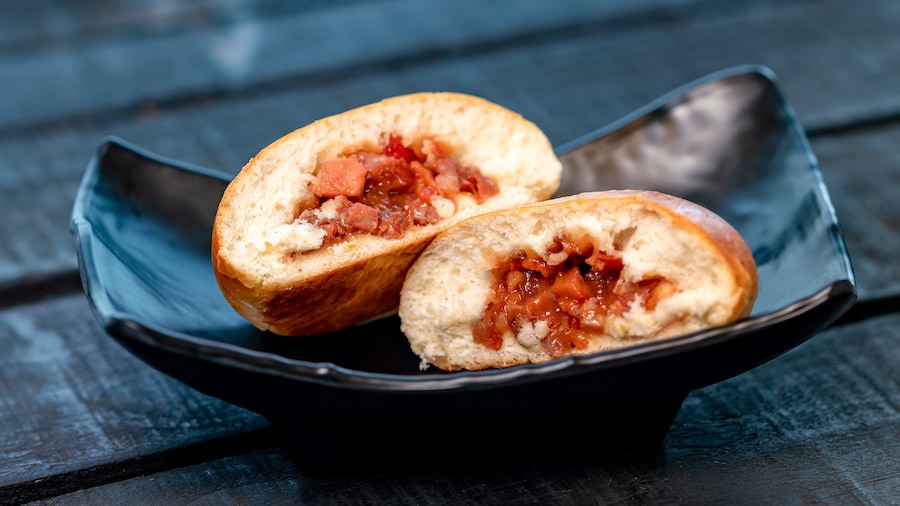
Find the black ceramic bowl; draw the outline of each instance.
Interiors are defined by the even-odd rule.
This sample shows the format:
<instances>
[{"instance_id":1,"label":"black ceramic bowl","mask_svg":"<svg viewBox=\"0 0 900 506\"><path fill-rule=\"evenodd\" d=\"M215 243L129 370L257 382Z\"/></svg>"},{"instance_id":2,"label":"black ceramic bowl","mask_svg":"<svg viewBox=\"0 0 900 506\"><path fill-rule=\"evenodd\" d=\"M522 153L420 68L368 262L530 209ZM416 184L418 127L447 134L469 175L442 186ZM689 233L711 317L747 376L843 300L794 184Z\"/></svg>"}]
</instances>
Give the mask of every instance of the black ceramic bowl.
<instances>
[{"instance_id":1,"label":"black ceramic bowl","mask_svg":"<svg viewBox=\"0 0 900 506\"><path fill-rule=\"evenodd\" d=\"M805 135L767 68L741 67L712 75L669 94L611 126L558 149L565 168L560 194L611 188L655 189L685 197L709 207L732 223L749 243L759 267L760 293L752 317L741 322L654 343L542 364L475 372L420 371L395 317L327 335L305 338L285 338L258 331L233 312L217 288L210 264L210 234L217 205L230 177L155 156L115 139L106 140L88 166L71 216L85 291L98 318L108 333L148 364L206 393L266 415L300 459L310 462L379 459L386 452L418 458L467 454L577 445L583 452L659 443L689 392L754 368L807 340L846 310L857 297L853 275L836 217Z\"/></svg>"}]
</instances>

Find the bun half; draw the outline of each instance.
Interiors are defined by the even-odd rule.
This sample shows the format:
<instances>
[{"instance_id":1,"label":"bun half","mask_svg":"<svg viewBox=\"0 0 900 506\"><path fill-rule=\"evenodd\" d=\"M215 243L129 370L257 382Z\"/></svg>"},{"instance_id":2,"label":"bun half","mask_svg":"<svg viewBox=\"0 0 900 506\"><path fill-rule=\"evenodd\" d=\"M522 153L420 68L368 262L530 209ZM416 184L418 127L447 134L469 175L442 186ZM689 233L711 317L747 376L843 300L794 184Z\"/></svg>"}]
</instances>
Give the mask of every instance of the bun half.
<instances>
[{"instance_id":1,"label":"bun half","mask_svg":"<svg viewBox=\"0 0 900 506\"><path fill-rule=\"evenodd\" d=\"M541 130L514 112L480 98L454 93L421 93L391 98L317 121L280 138L251 159L225 190L216 216L212 238L212 262L218 285L233 308L258 328L284 335L307 335L341 329L395 311L406 270L434 236L462 219L549 198L558 188L562 167ZM388 135L411 145L427 139L436 139L459 164L474 167L495 182L500 192L482 201L461 194L437 223L414 226L397 238L355 232L332 244L323 242L322 231L298 218L304 211L319 206L319 197L312 191L317 183L317 169L322 163L365 150L378 150Z\"/></svg>"},{"instance_id":2,"label":"bun half","mask_svg":"<svg viewBox=\"0 0 900 506\"><path fill-rule=\"evenodd\" d=\"M739 234L722 218L700 206L672 196L646 191L607 191L577 195L478 216L464 221L436 238L410 269L400 298L401 328L425 368L429 363L446 370L497 368L528 363L539 363L570 354L587 354L685 334L709 327L727 324L749 315L758 292L758 278L751 252ZM550 267L560 271L544 282L548 286L565 271L605 287L607 296L583 296L570 306L560 302L535 312L535 304L547 302L547 298L515 292L512 298L526 297L525 309L507 310L492 306L501 323L493 347L474 337L483 334L488 305L495 302L502 276L523 277L506 273L507 266L520 264L540 269ZM568 335L557 339L552 329L564 327ZM575 253L559 252L579 249L581 255L595 266L580 261ZM539 275L532 271L526 273L536 286ZM552 290L566 292L566 283L559 283ZM586 317L575 323L572 314ZM567 313L558 307L576 308ZM547 296L556 302L556 293Z\"/></svg>"}]
</instances>

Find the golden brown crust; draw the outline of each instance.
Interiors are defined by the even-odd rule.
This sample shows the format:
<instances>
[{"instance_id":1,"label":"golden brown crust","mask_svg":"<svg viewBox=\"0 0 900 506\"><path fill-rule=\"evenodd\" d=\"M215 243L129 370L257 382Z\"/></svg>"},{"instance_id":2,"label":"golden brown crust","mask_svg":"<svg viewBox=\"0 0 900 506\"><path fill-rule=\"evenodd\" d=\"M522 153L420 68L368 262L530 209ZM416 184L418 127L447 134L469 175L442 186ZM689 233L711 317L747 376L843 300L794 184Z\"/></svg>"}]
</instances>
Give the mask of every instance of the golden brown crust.
<instances>
[{"instance_id":1,"label":"golden brown crust","mask_svg":"<svg viewBox=\"0 0 900 506\"><path fill-rule=\"evenodd\" d=\"M374 258L346 264L339 268L294 284L285 283L262 285L237 269L218 253L219 234L213 234L213 270L221 291L238 312L256 326L283 335L309 335L337 330L375 318L396 309L405 272L429 241L423 240L388 251Z\"/></svg>"},{"instance_id":2,"label":"golden brown crust","mask_svg":"<svg viewBox=\"0 0 900 506\"><path fill-rule=\"evenodd\" d=\"M309 335L332 331L370 320L395 310L399 301L399 295L406 271L427 244L427 240L420 243L378 256L369 261L358 261L292 286L284 285L272 286L263 291L241 295L241 300L260 300L259 312L262 324L280 335ZM318 310L314 308L328 308L328 310Z\"/></svg>"},{"instance_id":3,"label":"golden brown crust","mask_svg":"<svg viewBox=\"0 0 900 506\"><path fill-rule=\"evenodd\" d=\"M231 182L222 197L212 235L212 265L222 293L236 311L259 328L283 335L308 335L342 329L395 311L406 270L435 235L466 216L549 198L558 186L561 167L548 140L539 129L516 113L476 97L452 93L423 93L392 98L325 118L285 135L260 151ZM319 163L362 149L378 146L380 135L396 133L409 142L432 136L452 146L461 163L474 165L500 185L500 194L477 206L472 199L459 205L457 214L434 225L415 228L399 239L391 240L360 234L332 245L297 252L295 260L281 260L295 253L289 250L271 252L281 246L265 236L265 230L290 223L293 218L282 217L262 223L277 212L296 217L300 211L315 204L310 190L304 189ZM291 193L291 203L273 193ZM243 235L263 237L252 244ZM252 212L264 217L247 219Z\"/></svg>"}]
</instances>

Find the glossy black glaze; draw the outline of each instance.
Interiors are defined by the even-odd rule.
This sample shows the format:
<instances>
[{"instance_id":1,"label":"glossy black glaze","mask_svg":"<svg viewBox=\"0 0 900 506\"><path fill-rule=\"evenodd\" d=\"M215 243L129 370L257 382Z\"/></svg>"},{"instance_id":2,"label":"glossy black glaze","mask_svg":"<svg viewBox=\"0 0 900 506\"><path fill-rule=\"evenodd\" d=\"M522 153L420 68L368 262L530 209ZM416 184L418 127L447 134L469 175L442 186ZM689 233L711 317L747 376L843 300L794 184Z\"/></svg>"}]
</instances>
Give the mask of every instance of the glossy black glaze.
<instances>
[{"instance_id":1,"label":"glossy black glaze","mask_svg":"<svg viewBox=\"0 0 900 506\"><path fill-rule=\"evenodd\" d=\"M88 166L73 209L72 228L78 243L80 268L86 292L98 319L113 337L152 366L204 392L264 414L278 427L297 454L315 463L328 454L354 460L387 448L437 454L464 451L464 444L477 444L483 427L518 427L524 436L560 417L592 428L594 450L662 439L687 392L739 374L775 357L814 335L846 310L857 297L854 278L834 212L804 134L768 69L746 66L713 75L679 89L618 122L558 150L566 168L561 194L607 188L646 188L662 190L698 201L729 220L744 235L759 265L761 293L752 317L733 325L616 351L494 371L448 373L420 370L394 318L312 339L288 339L257 331L232 311L216 287L209 259L209 237L215 210L229 177L155 156L115 139L108 139ZM436 431L444 435L436 447L422 449L420 442Z\"/></svg>"}]
</instances>

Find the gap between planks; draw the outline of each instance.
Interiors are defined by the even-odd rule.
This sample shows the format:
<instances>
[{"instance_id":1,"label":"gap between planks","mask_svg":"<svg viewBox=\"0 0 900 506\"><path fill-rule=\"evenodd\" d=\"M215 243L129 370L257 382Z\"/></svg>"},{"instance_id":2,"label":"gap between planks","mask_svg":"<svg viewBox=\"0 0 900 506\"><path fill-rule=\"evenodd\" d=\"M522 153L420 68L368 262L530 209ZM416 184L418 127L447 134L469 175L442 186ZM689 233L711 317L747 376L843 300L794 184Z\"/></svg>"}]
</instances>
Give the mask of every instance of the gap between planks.
<instances>
[{"instance_id":1,"label":"gap between planks","mask_svg":"<svg viewBox=\"0 0 900 506\"><path fill-rule=\"evenodd\" d=\"M238 88L218 78L197 91L182 89L169 97L134 97L129 103L109 104L98 110L64 112L56 116L34 119L12 124L0 123L0 137L33 135L60 125L88 125L132 118L150 103L156 108L173 109L190 107L224 99L251 98L313 86L327 87L331 83L348 80L387 68L398 70L441 61L458 60L514 48L527 48L558 40L578 39L593 33L603 32L607 34L662 23L692 5L709 8L703 0L683 0L680 6L672 6L661 0L644 0L626 8L601 7L583 17L565 18L546 25L532 26L529 19L507 31L495 34L473 33L470 40L457 41L450 37L449 42L414 41L397 48L383 56L359 60L349 58L332 66L322 65L245 83ZM707 13L702 9L693 16Z\"/></svg>"},{"instance_id":2,"label":"gap between planks","mask_svg":"<svg viewBox=\"0 0 900 506\"><path fill-rule=\"evenodd\" d=\"M0 504L21 504L48 499L69 493L143 476L274 447L282 445L273 428L263 428L235 435L205 441L148 455L44 477L35 480L8 485L0 487Z\"/></svg>"}]
</instances>

